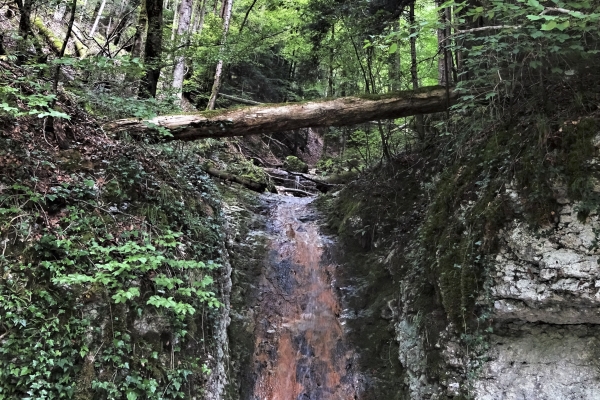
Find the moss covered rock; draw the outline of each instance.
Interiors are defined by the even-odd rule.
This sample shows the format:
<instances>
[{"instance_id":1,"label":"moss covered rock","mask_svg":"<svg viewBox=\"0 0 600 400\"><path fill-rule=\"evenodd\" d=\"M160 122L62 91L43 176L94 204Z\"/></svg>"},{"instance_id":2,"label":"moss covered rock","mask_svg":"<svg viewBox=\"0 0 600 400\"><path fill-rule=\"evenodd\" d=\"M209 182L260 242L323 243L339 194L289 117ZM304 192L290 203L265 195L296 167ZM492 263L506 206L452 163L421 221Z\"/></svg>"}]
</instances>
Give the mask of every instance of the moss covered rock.
<instances>
[{"instance_id":1,"label":"moss covered rock","mask_svg":"<svg viewBox=\"0 0 600 400\"><path fill-rule=\"evenodd\" d=\"M287 156L284 162L284 169L295 172L300 172L304 173L308 172L308 165L297 157L293 156Z\"/></svg>"}]
</instances>

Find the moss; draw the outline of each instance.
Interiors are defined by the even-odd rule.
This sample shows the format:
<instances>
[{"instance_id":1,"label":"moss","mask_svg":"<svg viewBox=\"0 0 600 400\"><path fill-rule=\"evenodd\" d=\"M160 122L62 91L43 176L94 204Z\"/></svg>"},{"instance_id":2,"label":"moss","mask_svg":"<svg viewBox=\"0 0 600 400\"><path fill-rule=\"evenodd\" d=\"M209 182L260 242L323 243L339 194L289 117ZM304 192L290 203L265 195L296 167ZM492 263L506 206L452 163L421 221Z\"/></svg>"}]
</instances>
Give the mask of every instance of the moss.
<instances>
[{"instance_id":1,"label":"moss","mask_svg":"<svg viewBox=\"0 0 600 400\"><path fill-rule=\"evenodd\" d=\"M74 400L90 400L94 398L93 394L91 390L92 386L92 382L96 379L96 374L94 368L94 363L92 358L86 357L83 363L83 366L79 374L75 389Z\"/></svg>"},{"instance_id":2,"label":"moss","mask_svg":"<svg viewBox=\"0 0 600 400\"><path fill-rule=\"evenodd\" d=\"M284 161L283 165L284 169L295 172L299 172L304 173L308 172L308 165L297 157L293 156L287 156Z\"/></svg>"},{"instance_id":3,"label":"moss","mask_svg":"<svg viewBox=\"0 0 600 400\"><path fill-rule=\"evenodd\" d=\"M431 279L439 285L440 296L447 314L454 323L466 329L474 314L475 299L482 285L482 276L485 266L480 262L483 256L495 251L497 247L497 232L517 213L524 212L524 216L532 228L540 227L552 221L558 210L553 187L557 181L564 181L571 200L581 201L580 212L583 218L600 206L600 197L593 190L593 169L590 160L597 154L592 139L598 130L594 120L583 120L575 125L571 124L562 128L559 136L540 144L539 137L515 130L504 130L491 135L452 167L440 175L436 188L434 200L428 209L425 221L421 229L420 240L425 250L424 261ZM506 195L506 189L517 190L524 210L514 209L514 205Z\"/></svg>"},{"instance_id":4,"label":"moss","mask_svg":"<svg viewBox=\"0 0 600 400\"><path fill-rule=\"evenodd\" d=\"M361 94L355 97L362 99L376 101L380 100L391 99L405 97L409 98L417 94L429 93L435 90L442 89L446 88L443 86L426 86L413 90L392 92L383 94Z\"/></svg>"},{"instance_id":5,"label":"moss","mask_svg":"<svg viewBox=\"0 0 600 400\"><path fill-rule=\"evenodd\" d=\"M53 51L58 55L62 49L63 42L55 36L51 29L47 28L44 23L40 17L34 19L34 25L39 31Z\"/></svg>"},{"instance_id":6,"label":"moss","mask_svg":"<svg viewBox=\"0 0 600 400\"><path fill-rule=\"evenodd\" d=\"M77 56L80 58L85 58L85 57L87 53L86 47L78 40L76 40L75 39L74 44L77 54Z\"/></svg>"}]
</instances>

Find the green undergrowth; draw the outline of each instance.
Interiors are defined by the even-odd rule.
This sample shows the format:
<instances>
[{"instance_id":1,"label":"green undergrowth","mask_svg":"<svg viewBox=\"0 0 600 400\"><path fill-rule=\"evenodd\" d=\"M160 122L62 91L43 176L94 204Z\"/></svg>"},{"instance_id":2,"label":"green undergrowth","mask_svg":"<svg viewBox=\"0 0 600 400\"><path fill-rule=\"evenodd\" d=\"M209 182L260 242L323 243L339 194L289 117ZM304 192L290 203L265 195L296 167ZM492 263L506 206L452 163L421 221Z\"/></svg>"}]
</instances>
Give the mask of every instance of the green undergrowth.
<instances>
[{"instance_id":1,"label":"green undergrowth","mask_svg":"<svg viewBox=\"0 0 600 400\"><path fill-rule=\"evenodd\" d=\"M212 322L221 308L217 286L221 273L222 229L219 194L199 165L192 149L181 152L168 145L154 146L115 144L104 138L87 137L82 144L61 153L43 144L44 140L28 122L17 125L4 120L5 134L0 140L0 271L0 399L164 399L189 398L191 393L200 393L204 381L212 368L211 353Z\"/></svg>"}]
</instances>

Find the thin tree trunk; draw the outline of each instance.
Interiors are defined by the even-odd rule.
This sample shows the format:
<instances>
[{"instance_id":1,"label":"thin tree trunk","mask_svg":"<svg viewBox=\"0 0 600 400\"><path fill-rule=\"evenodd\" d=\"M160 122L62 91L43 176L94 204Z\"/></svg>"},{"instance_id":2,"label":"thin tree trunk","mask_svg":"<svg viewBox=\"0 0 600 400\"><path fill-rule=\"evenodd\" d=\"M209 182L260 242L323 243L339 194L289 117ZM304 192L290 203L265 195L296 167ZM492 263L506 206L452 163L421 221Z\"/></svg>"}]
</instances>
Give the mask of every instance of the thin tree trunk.
<instances>
[{"instance_id":1,"label":"thin tree trunk","mask_svg":"<svg viewBox=\"0 0 600 400\"><path fill-rule=\"evenodd\" d=\"M302 103L289 103L285 105L267 105L228 110L224 110L216 115L212 112L159 117L146 121L135 119L120 120L106 125L104 130L115 133L126 131L134 135L153 131L149 126L158 126L166 129L172 133L173 139L190 141L208 137L226 137L289 131L310 127L354 125L365 122L382 119L397 118L420 114L445 111L448 106L445 88L436 86L422 88L417 91L400 92L384 95L377 99L355 97L351 97ZM452 103L458 96L452 91L450 99Z\"/></svg>"},{"instance_id":2,"label":"thin tree trunk","mask_svg":"<svg viewBox=\"0 0 600 400\"><path fill-rule=\"evenodd\" d=\"M182 3L177 0L174 0L173 7L174 14L173 18L172 27L171 40L173 43L177 34L179 21L181 10L179 7L181 7Z\"/></svg>"},{"instance_id":3,"label":"thin tree trunk","mask_svg":"<svg viewBox=\"0 0 600 400\"><path fill-rule=\"evenodd\" d=\"M244 28L250 13L257 2L257 0L253 0L252 4L251 4L246 13L242 22L240 26L239 33L241 33L242 32Z\"/></svg>"},{"instance_id":4,"label":"thin tree trunk","mask_svg":"<svg viewBox=\"0 0 600 400\"><path fill-rule=\"evenodd\" d=\"M357 58L357 62L358 62L364 79L366 88L365 88L366 93L371 93L370 88L369 80L366 72L362 63L361 58L358 51L358 48L351 34L350 33L350 37L354 50L355 50L355 54Z\"/></svg>"},{"instance_id":5,"label":"thin tree trunk","mask_svg":"<svg viewBox=\"0 0 600 400\"><path fill-rule=\"evenodd\" d=\"M102 16L103 11L106 4L106 0L102 0L102 2L101 4L94 23L89 33L89 35L91 38L94 34L98 26L100 20Z\"/></svg>"},{"instance_id":6,"label":"thin tree trunk","mask_svg":"<svg viewBox=\"0 0 600 400\"><path fill-rule=\"evenodd\" d=\"M410 44L411 64L411 76L412 86L414 90L417 90L419 86L417 57L416 42L415 15L414 2L409 5ZM422 115L415 116L416 131L420 141L423 142L425 139L423 118Z\"/></svg>"},{"instance_id":7,"label":"thin tree trunk","mask_svg":"<svg viewBox=\"0 0 600 400\"><path fill-rule=\"evenodd\" d=\"M184 47L187 41L187 37L190 25L191 17L193 6L193 0L182 0L180 4L179 15L179 25L177 31L177 35L181 47ZM176 56L173 78L173 88L177 90L177 96L182 100L182 90L185 68L185 60L183 55Z\"/></svg>"},{"instance_id":8,"label":"thin tree trunk","mask_svg":"<svg viewBox=\"0 0 600 400\"><path fill-rule=\"evenodd\" d=\"M192 33L198 33L199 35L202 33L204 22L206 11L206 4L207 0L201 0L198 7L195 12L194 15L194 20L192 29Z\"/></svg>"},{"instance_id":9,"label":"thin tree trunk","mask_svg":"<svg viewBox=\"0 0 600 400\"><path fill-rule=\"evenodd\" d=\"M331 43L329 57L329 63L328 86L328 90L327 97L333 97L334 95L334 67L333 65L334 61L334 57L335 51L334 53L335 30L335 23L333 23L331 29Z\"/></svg>"},{"instance_id":10,"label":"thin tree trunk","mask_svg":"<svg viewBox=\"0 0 600 400\"><path fill-rule=\"evenodd\" d=\"M440 22L443 26L438 31L438 44L440 51L440 56L438 59L438 81L440 85L451 85L453 80L451 75L452 69L452 55L450 50L448 41L450 40L451 34L451 29L450 25L451 21L451 12L449 7L440 10ZM443 2L438 0L438 6Z\"/></svg>"},{"instance_id":11,"label":"thin tree trunk","mask_svg":"<svg viewBox=\"0 0 600 400\"><path fill-rule=\"evenodd\" d=\"M131 53L131 58L142 58L143 52L148 21L147 13L146 0L141 0L141 4L137 22L136 29L134 36L134 41Z\"/></svg>"},{"instance_id":12,"label":"thin tree trunk","mask_svg":"<svg viewBox=\"0 0 600 400\"><path fill-rule=\"evenodd\" d=\"M115 26L113 30L110 34L109 39L112 39L115 46L118 45L121 40L123 34L129 25L129 22L134 11L139 6L140 0L133 0L129 9L123 4L119 13L119 22Z\"/></svg>"},{"instance_id":13,"label":"thin tree trunk","mask_svg":"<svg viewBox=\"0 0 600 400\"><path fill-rule=\"evenodd\" d=\"M72 33L76 15L77 0L73 0L72 3L70 12L71 14L66 35L59 53L58 56L58 60L64 57L69 40ZM52 91L55 95L57 93L60 76L61 67L58 63L55 68L54 78L53 82ZM54 132L54 117L51 116L47 118L45 130L48 132ZM55 104L56 98L53 99L50 105L50 108L53 108Z\"/></svg>"},{"instance_id":14,"label":"thin tree trunk","mask_svg":"<svg viewBox=\"0 0 600 400\"><path fill-rule=\"evenodd\" d=\"M59 22L63 20L66 10L66 4L61 4L57 6L55 12L53 16L53 20Z\"/></svg>"},{"instance_id":15,"label":"thin tree trunk","mask_svg":"<svg viewBox=\"0 0 600 400\"><path fill-rule=\"evenodd\" d=\"M213 110L215 106L218 95L222 83L223 61L222 57L218 62L215 73L214 81L212 89L210 98L208 103L207 110ZM232 10L233 0L223 0L227 3L224 6L224 14L223 33L220 52L221 54L224 53L227 36L229 30L231 15Z\"/></svg>"},{"instance_id":16,"label":"thin tree trunk","mask_svg":"<svg viewBox=\"0 0 600 400\"><path fill-rule=\"evenodd\" d=\"M146 0L141 0L139 12L130 55L131 59L141 59L143 56L143 52L147 27L147 19ZM130 95L135 96L136 92L139 93L140 86L139 77L131 72L127 72L125 76L124 82L133 84L129 87L131 91Z\"/></svg>"},{"instance_id":17,"label":"thin tree trunk","mask_svg":"<svg viewBox=\"0 0 600 400\"><path fill-rule=\"evenodd\" d=\"M25 55L27 51L27 40L32 33L31 22L32 0L15 0L17 4L19 11L20 15L19 24L19 36L17 62L20 65L24 63L26 59Z\"/></svg>"},{"instance_id":18,"label":"thin tree trunk","mask_svg":"<svg viewBox=\"0 0 600 400\"><path fill-rule=\"evenodd\" d=\"M88 0L84 0L84 2L82 6L81 11L80 17L78 23L80 25L81 25L85 14L85 10L87 5Z\"/></svg>"},{"instance_id":19,"label":"thin tree trunk","mask_svg":"<svg viewBox=\"0 0 600 400\"><path fill-rule=\"evenodd\" d=\"M391 154L389 148L388 138L385 134L381 121L382 120L378 120L377 123L379 133L382 144L382 150L384 158L389 162L391 161Z\"/></svg>"},{"instance_id":20,"label":"thin tree trunk","mask_svg":"<svg viewBox=\"0 0 600 400\"><path fill-rule=\"evenodd\" d=\"M146 73L140 89L140 97L145 98L156 97L158 82L162 66L160 58L162 51L163 7L163 0L146 0L147 22L148 20L147 36L144 51L144 64L146 69Z\"/></svg>"}]
</instances>

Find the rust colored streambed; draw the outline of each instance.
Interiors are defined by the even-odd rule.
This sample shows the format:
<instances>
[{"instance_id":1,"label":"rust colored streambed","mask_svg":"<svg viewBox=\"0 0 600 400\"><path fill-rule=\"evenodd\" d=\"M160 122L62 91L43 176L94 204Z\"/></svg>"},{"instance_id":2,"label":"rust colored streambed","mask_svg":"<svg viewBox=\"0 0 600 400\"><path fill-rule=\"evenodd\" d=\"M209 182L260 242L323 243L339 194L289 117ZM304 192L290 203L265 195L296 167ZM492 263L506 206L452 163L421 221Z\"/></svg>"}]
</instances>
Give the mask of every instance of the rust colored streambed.
<instances>
[{"instance_id":1,"label":"rust colored streambed","mask_svg":"<svg viewBox=\"0 0 600 400\"><path fill-rule=\"evenodd\" d=\"M260 279L260 293L258 306L255 311L254 388L254 400L343 400L358 399L353 367L355 355L347 346L339 316L341 308L333 283L335 279L335 267L327 257L328 239L320 235L313 209L310 205L311 199L279 196L272 211L269 229L270 247L268 259Z\"/></svg>"}]
</instances>

